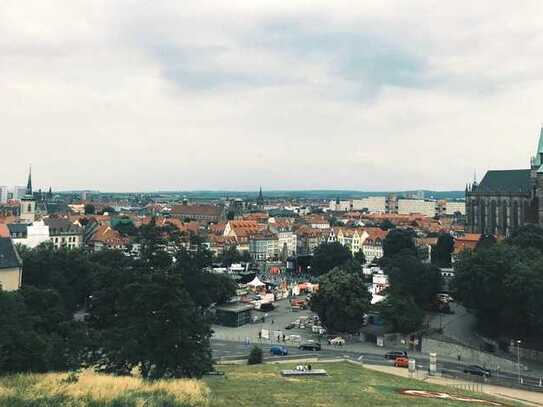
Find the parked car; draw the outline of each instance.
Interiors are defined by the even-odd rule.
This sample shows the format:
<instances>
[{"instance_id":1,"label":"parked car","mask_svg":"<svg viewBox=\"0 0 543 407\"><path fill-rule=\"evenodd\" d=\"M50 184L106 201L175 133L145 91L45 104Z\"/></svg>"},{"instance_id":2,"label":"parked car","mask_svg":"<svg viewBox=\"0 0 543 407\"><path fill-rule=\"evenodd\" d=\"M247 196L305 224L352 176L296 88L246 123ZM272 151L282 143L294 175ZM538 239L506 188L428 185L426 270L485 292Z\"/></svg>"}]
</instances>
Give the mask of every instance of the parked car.
<instances>
[{"instance_id":1,"label":"parked car","mask_svg":"<svg viewBox=\"0 0 543 407\"><path fill-rule=\"evenodd\" d=\"M476 375L484 377L489 377L491 376L491 372L490 370L477 365L469 365L464 368L464 372L465 374Z\"/></svg>"},{"instance_id":2,"label":"parked car","mask_svg":"<svg viewBox=\"0 0 543 407\"><path fill-rule=\"evenodd\" d=\"M290 323L286 326L285 327L286 330L290 330L294 328L295 326L295 324L294 323Z\"/></svg>"},{"instance_id":3,"label":"parked car","mask_svg":"<svg viewBox=\"0 0 543 407\"><path fill-rule=\"evenodd\" d=\"M397 367L409 367L409 359L406 357L399 357L394 360L394 366Z\"/></svg>"},{"instance_id":4,"label":"parked car","mask_svg":"<svg viewBox=\"0 0 543 407\"><path fill-rule=\"evenodd\" d=\"M331 345L335 345L342 346L345 344L345 340L341 337L338 336L338 337L333 338L328 340L328 343Z\"/></svg>"},{"instance_id":5,"label":"parked car","mask_svg":"<svg viewBox=\"0 0 543 407\"><path fill-rule=\"evenodd\" d=\"M270 349L270 353L273 355L281 356L285 356L288 355L288 349L286 348L287 347L275 345L277 346L272 346Z\"/></svg>"},{"instance_id":6,"label":"parked car","mask_svg":"<svg viewBox=\"0 0 543 407\"><path fill-rule=\"evenodd\" d=\"M305 309L306 304L304 300L302 299L292 299L291 302L291 306L296 307L300 307L301 309Z\"/></svg>"},{"instance_id":7,"label":"parked car","mask_svg":"<svg viewBox=\"0 0 543 407\"><path fill-rule=\"evenodd\" d=\"M302 342L302 338L301 335L290 335L286 338L288 341L297 342Z\"/></svg>"},{"instance_id":8,"label":"parked car","mask_svg":"<svg viewBox=\"0 0 543 407\"><path fill-rule=\"evenodd\" d=\"M311 343L307 342L309 343L303 343L298 346L299 349L301 350L320 351L321 349L321 345L318 343Z\"/></svg>"},{"instance_id":9,"label":"parked car","mask_svg":"<svg viewBox=\"0 0 543 407\"><path fill-rule=\"evenodd\" d=\"M408 357L407 352L401 351L393 351L386 353L384 356L385 359L389 359L394 360L399 357L403 357L407 358Z\"/></svg>"}]
</instances>

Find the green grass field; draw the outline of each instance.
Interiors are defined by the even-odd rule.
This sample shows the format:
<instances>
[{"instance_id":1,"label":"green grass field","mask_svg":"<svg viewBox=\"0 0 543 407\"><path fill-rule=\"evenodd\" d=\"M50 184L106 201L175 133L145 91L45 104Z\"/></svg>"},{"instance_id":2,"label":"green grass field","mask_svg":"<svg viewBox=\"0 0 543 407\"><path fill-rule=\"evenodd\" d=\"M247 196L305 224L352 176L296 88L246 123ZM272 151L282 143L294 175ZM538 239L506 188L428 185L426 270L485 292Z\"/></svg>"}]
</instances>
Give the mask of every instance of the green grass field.
<instances>
[{"instance_id":1,"label":"green grass field","mask_svg":"<svg viewBox=\"0 0 543 407\"><path fill-rule=\"evenodd\" d=\"M329 372L329 377L307 378L282 378L279 371L294 365L276 364L219 366L225 373L225 377L209 377L202 381L190 380L164 380L150 383L134 377L117 377L102 375L87 371L79 375L78 380L69 380L69 375L64 373L40 374L31 374L0 377L0 407L7 407L230 407L253 406L257 407L278 406L407 406L484 406L485 404L418 398L401 395L399 390L412 389L443 391L456 395L465 395L465 393L415 380L406 379L369 370L345 362L337 363L314 364L314 368L324 368ZM483 400L488 396L472 395Z\"/></svg>"},{"instance_id":2,"label":"green grass field","mask_svg":"<svg viewBox=\"0 0 543 407\"><path fill-rule=\"evenodd\" d=\"M225 378L208 379L207 383L211 390L211 407L252 406L266 407L271 406L309 406L314 407L345 406L472 406L486 404L418 398L401 395L398 391L406 389L442 391L457 395L468 395L482 399L489 399L489 397L460 391L419 381L373 371L346 362L334 363L313 364L313 368L324 368L330 377L294 378L282 378L279 371L293 366L282 364L271 364L251 366L221 366L220 370L225 371Z\"/></svg>"}]
</instances>

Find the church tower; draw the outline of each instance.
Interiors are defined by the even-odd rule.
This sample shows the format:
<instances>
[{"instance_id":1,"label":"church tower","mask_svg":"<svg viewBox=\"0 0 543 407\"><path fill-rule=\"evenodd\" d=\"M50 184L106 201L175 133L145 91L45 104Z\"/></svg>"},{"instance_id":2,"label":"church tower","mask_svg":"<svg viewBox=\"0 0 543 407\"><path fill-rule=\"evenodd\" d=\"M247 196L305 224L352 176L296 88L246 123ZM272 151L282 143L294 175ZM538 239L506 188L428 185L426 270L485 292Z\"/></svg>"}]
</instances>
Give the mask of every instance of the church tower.
<instances>
[{"instance_id":1,"label":"church tower","mask_svg":"<svg viewBox=\"0 0 543 407\"><path fill-rule=\"evenodd\" d=\"M262 187L260 187L259 194L257 200L257 205L259 209L263 209L264 207L264 199L262 191Z\"/></svg>"},{"instance_id":2,"label":"church tower","mask_svg":"<svg viewBox=\"0 0 543 407\"><path fill-rule=\"evenodd\" d=\"M26 191L25 195L21 198L20 205L20 218L21 222L31 224L35 221L36 202L33 195L32 184L32 173L30 167Z\"/></svg>"}]
</instances>

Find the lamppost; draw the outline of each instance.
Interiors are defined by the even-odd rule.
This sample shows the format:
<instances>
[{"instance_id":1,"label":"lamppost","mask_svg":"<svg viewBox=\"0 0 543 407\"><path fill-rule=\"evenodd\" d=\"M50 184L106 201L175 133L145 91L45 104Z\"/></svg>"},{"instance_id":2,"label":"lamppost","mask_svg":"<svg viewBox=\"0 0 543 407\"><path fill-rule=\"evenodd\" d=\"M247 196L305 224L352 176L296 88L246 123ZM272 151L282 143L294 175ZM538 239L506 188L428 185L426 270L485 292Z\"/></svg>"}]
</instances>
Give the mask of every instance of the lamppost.
<instances>
[{"instance_id":1,"label":"lamppost","mask_svg":"<svg viewBox=\"0 0 543 407\"><path fill-rule=\"evenodd\" d=\"M523 342L520 340L516 340L517 346L517 361L518 373L518 377L519 383L522 383L520 365L520 344Z\"/></svg>"}]
</instances>

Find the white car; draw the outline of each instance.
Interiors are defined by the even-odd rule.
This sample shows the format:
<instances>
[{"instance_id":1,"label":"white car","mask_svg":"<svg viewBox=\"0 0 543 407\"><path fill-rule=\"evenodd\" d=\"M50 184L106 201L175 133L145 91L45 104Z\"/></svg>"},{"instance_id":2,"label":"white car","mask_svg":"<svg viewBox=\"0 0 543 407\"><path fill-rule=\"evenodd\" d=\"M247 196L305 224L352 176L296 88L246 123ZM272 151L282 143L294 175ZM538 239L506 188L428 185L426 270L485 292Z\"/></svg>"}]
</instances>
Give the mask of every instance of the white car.
<instances>
[{"instance_id":1,"label":"white car","mask_svg":"<svg viewBox=\"0 0 543 407\"><path fill-rule=\"evenodd\" d=\"M339 337L335 337L335 338L329 340L329 344L332 345L336 345L343 346L345 344L345 340L343 338Z\"/></svg>"}]
</instances>

